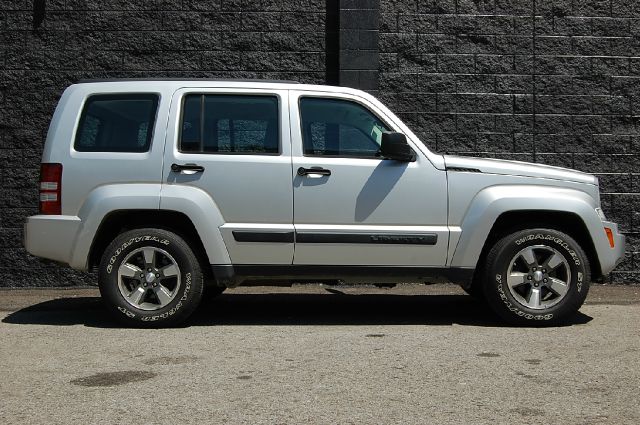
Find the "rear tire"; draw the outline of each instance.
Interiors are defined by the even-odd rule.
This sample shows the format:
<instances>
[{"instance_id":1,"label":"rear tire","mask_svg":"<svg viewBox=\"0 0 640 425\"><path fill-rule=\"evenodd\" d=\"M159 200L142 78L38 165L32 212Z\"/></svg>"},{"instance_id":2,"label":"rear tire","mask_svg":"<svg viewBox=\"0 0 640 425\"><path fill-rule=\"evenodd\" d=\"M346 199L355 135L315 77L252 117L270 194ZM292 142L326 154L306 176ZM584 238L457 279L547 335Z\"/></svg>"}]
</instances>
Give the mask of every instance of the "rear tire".
<instances>
[{"instance_id":1,"label":"rear tire","mask_svg":"<svg viewBox=\"0 0 640 425\"><path fill-rule=\"evenodd\" d=\"M557 230L537 228L515 232L499 240L490 251L487 256L484 285L484 295L488 303L500 317L511 324L536 326L558 324L575 314L584 302L588 292L590 281L590 268L586 254L576 241L569 236Z\"/></svg>"},{"instance_id":2,"label":"rear tire","mask_svg":"<svg viewBox=\"0 0 640 425\"><path fill-rule=\"evenodd\" d=\"M99 288L106 307L116 319L126 325L138 327L161 327L174 326L186 320L198 306L202 297L203 289L203 275L199 261L187 243L175 233L159 229L148 228L128 231L119 235L105 250L99 268Z\"/></svg>"}]
</instances>

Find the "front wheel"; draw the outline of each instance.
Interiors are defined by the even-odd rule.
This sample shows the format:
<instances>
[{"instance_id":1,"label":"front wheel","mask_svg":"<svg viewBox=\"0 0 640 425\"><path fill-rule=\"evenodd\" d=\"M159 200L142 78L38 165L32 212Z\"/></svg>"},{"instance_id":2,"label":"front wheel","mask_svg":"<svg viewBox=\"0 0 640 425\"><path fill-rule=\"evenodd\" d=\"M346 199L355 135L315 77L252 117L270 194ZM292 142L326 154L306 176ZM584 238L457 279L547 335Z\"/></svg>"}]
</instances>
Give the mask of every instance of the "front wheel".
<instances>
[{"instance_id":1,"label":"front wheel","mask_svg":"<svg viewBox=\"0 0 640 425\"><path fill-rule=\"evenodd\" d=\"M510 323L520 325L532 325L555 324L561 322L577 312L587 296L590 280L590 269L587 257L577 242L564 233L550 229L530 229L513 233L499 240L490 251L487 257L484 286L484 294L488 303L499 316Z\"/></svg>"},{"instance_id":2,"label":"front wheel","mask_svg":"<svg viewBox=\"0 0 640 425\"><path fill-rule=\"evenodd\" d=\"M173 326L187 319L196 308L202 298L203 286L203 274L198 260L192 250L182 238L174 233L159 229L137 229L120 234L106 249L101 260L99 272L99 289L107 308L120 322L139 327L154 327Z\"/></svg>"}]
</instances>

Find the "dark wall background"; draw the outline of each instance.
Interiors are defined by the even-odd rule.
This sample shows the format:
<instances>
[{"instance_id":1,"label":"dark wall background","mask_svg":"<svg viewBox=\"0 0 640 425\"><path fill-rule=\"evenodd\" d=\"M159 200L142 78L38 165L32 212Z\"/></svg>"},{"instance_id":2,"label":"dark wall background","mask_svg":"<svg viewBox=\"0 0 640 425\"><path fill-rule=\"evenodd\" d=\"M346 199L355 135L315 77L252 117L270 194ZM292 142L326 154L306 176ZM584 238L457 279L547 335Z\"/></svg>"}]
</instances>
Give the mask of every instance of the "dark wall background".
<instances>
[{"instance_id":1,"label":"dark wall background","mask_svg":"<svg viewBox=\"0 0 640 425\"><path fill-rule=\"evenodd\" d=\"M94 283L96 277L41 263L22 249L22 225L26 216L36 213L38 166L48 124L60 94L66 86L82 78L133 77L220 77L290 79L302 82L340 84L366 89L377 95L404 118L434 151L523 160L570 167L597 174L602 183L604 212L620 224L628 239L627 259L610 278L616 282L640 282L640 167L640 0L577 1L537 1L534 20L534 0L215 0L211 1L169 0L125 1L25 0L0 2L0 270L0 286L69 285Z\"/></svg>"},{"instance_id":2,"label":"dark wall background","mask_svg":"<svg viewBox=\"0 0 640 425\"><path fill-rule=\"evenodd\" d=\"M449 0L428 1L382 0L380 32L380 95L435 151L529 161L572 168L596 174L600 178L603 208L608 217L619 223L627 238L628 250L626 259L611 276L614 282L640 283L640 0L591 1L587 0Z\"/></svg>"},{"instance_id":3,"label":"dark wall background","mask_svg":"<svg viewBox=\"0 0 640 425\"><path fill-rule=\"evenodd\" d=\"M0 286L40 286L94 284L96 277L52 265L44 265L26 253L22 246L22 227L26 216L37 213L39 162L50 118L64 88L80 79L116 77L207 77L284 79L312 83L325 83L326 42L325 23L327 12L324 0L292 0L286 1L256 0L216 0L212 1L164 0L36 1L18 1L0 1L0 170L2 185L0 189ZM39 25L33 9L42 3L46 4L44 17Z\"/></svg>"}]
</instances>

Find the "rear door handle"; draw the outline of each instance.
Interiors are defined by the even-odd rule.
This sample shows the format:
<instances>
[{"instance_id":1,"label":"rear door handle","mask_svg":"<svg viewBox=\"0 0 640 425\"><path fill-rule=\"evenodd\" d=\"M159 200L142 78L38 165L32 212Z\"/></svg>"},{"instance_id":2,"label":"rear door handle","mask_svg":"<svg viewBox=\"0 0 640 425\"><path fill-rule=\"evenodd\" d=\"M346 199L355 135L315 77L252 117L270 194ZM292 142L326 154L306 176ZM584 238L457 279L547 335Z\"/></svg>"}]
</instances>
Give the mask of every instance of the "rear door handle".
<instances>
[{"instance_id":1,"label":"rear door handle","mask_svg":"<svg viewBox=\"0 0 640 425\"><path fill-rule=\"evenodd\" d=\"M315 167L307 168L301 167L297 169L297 174L300 176L315 175L328 176L332 175L330 170L319 167Z\"/></svg>"},{"instance_id":2,"label":"rear door handle","mask_svg":"<svg viewBox=\"0 0 640 425\"><path fill-rule=\"evenodd\" d=\"M204 167L196 164L191 163L185 164L179 164L173 163L171 166L171 171L176 172L188 171L197 172L202 172L204 171Z\"/></svg>"}]
</instances>

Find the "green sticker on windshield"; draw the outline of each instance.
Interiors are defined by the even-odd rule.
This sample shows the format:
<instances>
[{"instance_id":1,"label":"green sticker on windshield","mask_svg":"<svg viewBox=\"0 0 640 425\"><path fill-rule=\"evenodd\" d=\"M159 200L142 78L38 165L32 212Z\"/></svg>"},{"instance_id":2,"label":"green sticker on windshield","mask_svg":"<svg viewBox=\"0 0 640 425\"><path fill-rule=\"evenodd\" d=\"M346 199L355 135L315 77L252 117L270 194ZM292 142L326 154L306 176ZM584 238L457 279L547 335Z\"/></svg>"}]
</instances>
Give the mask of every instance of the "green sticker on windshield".
<instances>
[{"instance_id":1,"label":"green sticker on windshield","mask_svg":"<svg viewBox=\"0 0 640 425\"><path fill-rule=\"evenodd\" d=\"M378 144L381 144L381 138L383 130L377 125L372 126L371 135L375 140Z\"/></svg>"}]
</instances>

